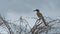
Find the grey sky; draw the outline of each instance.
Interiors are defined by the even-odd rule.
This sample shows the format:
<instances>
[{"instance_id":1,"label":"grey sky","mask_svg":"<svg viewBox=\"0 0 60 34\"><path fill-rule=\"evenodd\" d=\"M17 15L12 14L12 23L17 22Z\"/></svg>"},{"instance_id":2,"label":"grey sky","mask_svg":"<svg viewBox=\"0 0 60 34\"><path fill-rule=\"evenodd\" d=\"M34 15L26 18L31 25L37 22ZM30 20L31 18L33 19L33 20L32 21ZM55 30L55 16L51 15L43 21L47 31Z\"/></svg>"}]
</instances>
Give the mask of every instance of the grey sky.
<instances>
[{"instance_id":1,"label":"grey sky","mask_svg":"<svg viewBox=\"0 0 60 34\"><path fill-rule=\"evenodd\" d=\"M7 16L11 17L12 15L10 15L10 13L15 14L18 15L16 14L22 15L22 13L24 17L25 15L30 16L36 16L34 12L33 13L33 9L38 8L40 9L44 16L49 16L55 18L53 17L58 18L60 17L59 13L60 15L60 1L59 3L60 0L0 0L0 13L1 13L6 17ZM16 15L14 15L14 16L15 16ZM12 18L13 18L14 17L12 17Z\"/></svg>"}]
</instances>

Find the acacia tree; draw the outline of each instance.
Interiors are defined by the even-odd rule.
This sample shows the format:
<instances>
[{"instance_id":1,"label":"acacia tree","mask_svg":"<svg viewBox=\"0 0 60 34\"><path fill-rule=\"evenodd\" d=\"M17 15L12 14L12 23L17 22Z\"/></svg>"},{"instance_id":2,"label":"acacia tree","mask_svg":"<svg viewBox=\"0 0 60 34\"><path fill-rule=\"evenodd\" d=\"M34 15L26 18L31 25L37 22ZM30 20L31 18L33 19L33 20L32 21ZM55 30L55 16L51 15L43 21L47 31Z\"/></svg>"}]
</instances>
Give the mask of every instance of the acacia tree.
<instances>
[{"instance_id":1,"label":"acacia tree","mask_svg":"<svg viewBox=\"0 0 60 34\"><path fill-rule=\"evenodd\" d=\"M26 19L22 19L22 22L26 25L26 27L24 27L25 28L25 30L22 28L23 26L21 27L21 29L20 29L20 26L17 26L16 24L13 24L13 23L8 23L9 22L4 19L2 16L0 16L0 21L1 22L0 25L5 24L9 31L9 34L15 34L15 31L12 30L12 28L18 31L16 31L17 32L17 34L20 34L19 32L20 32L21 29L22 29L23 32L26 32L24 34L49 34L50 31L54 31L54 33L53 34L60 34L59 32L60 32L60 31L57 30L60 30L59 26L56 26L56 24L60 24L60 19L52 19L50 17L46 17L46 19L47 21L46 21L48 25L48 26L43 25L43 22L38 19L34 17L31 17L31 18L37 19L34 26L32 28L29 25L28 21ZM27 29L27 26L29 26L31 28L31 31L29 33ZM47 18L50 19L50 21L49 20L47 20ZM20 18L18 21L20 21L21 22ZM10 24L11 26L8 25ZM13 27L11 27L13 25ZM21 32L21 34L23 33ZM2 20L2 22L1 21ZM57 31L55 32L55 31ZM16 21L15 21L16 22ZM48 22L47 21L48 21ZM51 34L51 33L50 34Z\"/></svg>"}]
</instances>

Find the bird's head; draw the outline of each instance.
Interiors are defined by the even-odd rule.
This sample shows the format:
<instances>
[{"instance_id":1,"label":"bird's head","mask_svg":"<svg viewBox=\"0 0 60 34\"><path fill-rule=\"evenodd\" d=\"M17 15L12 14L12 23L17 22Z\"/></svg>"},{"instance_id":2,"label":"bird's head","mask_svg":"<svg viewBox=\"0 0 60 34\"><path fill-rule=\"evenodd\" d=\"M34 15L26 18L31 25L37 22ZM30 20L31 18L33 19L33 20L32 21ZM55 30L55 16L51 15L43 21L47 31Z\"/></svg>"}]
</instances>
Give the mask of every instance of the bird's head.
<instances>
[{"instance_id":1,"label":"bird's head","mask_svg":"<svg viewBox=\"0 0 60 34\"><path fill-rule=\"evenodd\" d=\"M39 12L39 9L34 9L36 10L32 10L35 11Z\"/></svg>"}]
</instances>

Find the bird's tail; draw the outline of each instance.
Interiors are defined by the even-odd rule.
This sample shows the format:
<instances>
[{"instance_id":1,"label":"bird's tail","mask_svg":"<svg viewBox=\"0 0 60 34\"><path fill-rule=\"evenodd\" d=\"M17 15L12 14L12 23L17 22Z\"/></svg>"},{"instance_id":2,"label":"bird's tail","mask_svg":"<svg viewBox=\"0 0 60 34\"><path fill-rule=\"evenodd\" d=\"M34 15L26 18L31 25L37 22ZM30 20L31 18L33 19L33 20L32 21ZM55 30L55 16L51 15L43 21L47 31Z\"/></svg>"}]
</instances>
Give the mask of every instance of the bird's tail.
<instances>
[{"instance_id":1,"label":"bird's tail","mask_svg":"<svg viewBox=\"0 0 60 34\"><path fill-rule=\"evenodd\" d=\"M45 20L46 19L42 19L45 25L46 27L47 25L47 24Z\"/></svg>"}]
</instances>

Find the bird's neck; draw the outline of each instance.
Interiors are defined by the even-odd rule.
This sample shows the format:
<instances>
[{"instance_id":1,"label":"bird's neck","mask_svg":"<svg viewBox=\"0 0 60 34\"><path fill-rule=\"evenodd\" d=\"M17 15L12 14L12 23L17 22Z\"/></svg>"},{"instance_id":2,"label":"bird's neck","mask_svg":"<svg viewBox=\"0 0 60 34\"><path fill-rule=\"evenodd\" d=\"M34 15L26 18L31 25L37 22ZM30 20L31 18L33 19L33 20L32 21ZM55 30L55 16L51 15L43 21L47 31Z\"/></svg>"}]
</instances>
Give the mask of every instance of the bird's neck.
<instances>
[{"instance_id":1,"label":"bird's neck","mask_svg":"<svg viewBox=\"0 0 60 34\"><path fill-rule=\"evenodd\" d=\"M38 10L37 13L40 13Z\"/></svg>"}]
</instances>

